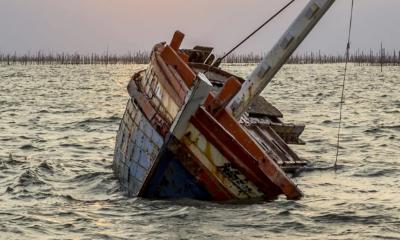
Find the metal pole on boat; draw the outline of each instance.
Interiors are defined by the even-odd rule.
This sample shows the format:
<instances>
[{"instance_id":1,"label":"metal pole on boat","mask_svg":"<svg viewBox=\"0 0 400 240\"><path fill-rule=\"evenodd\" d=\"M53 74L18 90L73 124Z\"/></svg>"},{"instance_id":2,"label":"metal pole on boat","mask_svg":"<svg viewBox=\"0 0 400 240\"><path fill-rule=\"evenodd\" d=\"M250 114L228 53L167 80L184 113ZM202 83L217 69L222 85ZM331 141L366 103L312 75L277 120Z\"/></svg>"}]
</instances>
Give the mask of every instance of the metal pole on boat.
<instances>
[{"instance_id":1,"label":"metal pole on boat","mask_svg":"<svg viewBox=\"0 0 400 240\"><path fill-rule=\"evenodd\" d=\"M310 32L326 13L335 1L336 0L311 0L285 33L268 54L264 57L262 61L250 75L242 86L240 91L230 103L229 105L232 110L233 114L236 118L240 118L250 105L255 97L259 95L289 58Z\"/></svg>"}]
</instances>

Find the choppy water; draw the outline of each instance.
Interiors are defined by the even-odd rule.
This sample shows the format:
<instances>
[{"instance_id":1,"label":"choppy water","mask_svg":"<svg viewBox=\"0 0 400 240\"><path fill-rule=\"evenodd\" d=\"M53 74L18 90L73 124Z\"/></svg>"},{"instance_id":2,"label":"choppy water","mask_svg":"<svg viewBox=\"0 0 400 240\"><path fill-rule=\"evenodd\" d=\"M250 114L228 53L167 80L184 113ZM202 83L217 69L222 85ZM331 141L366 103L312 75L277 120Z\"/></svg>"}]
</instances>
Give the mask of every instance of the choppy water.
<instances>
[{"instance_id":1,"label":"choppy water","mask_svg":"<svg viewBox=\"0 0 400 240\"><path fill-rule=\"evenodd\" d=\"M339 160L340 168L337 172L325 169L334 163L339 95L343 69L343 65L291 65L284 68L264 94L271 101L278 106L285 116L285 121L304 122L307 126L303 138L308 145L295 147L300 155L314 162L316 170L305 172L295 180L306 195L300 202L288 201L283 198L276 201L253 204L221 204L187 200L173 201L153 201L142 199L127 199L119 190L111 168L115 135L127 98L125 87L133 71L144 66L0 66L0 239L296 239L400 239L400 68L388 68L382 73L375 67L351 67L347 87L341 155ZM254 67L250 66L224 66L244 77Z\"/></svg>"}]
</instances>

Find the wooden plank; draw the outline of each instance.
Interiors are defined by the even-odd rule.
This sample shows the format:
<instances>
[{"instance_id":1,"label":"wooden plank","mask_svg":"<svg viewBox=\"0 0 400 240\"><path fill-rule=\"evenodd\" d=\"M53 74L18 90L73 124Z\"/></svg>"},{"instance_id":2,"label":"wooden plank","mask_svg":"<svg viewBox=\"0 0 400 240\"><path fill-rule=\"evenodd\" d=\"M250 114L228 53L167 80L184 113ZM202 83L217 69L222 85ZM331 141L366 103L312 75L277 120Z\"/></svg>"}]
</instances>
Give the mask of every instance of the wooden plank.
<instances>
[{"instance_id":1,"label":"wooden plank","mask_svg":"<svg viewBox=\"0 0 400 240\"><path fill-rule=\"evenodd\" d=\"M187 87L190 88L193 84L194 81L196 77L196 75L183 59L175 52L173 48L169 46L165 46L164 50L161 52L161 56L165 62L165 63L173 66L179 73L182 77L185 82Z\"/></svg>"},{"instance_id":2,"label":"wooden plank","mask_svg":"<svg viewBox=\"0 0 400 240\"><path fill-rule=\"evenodd\" d=\"M254 141L251 137L232 116L224 109L217 117L218 121L235 140L238 143L229 143L235 145L235 147L232 146L233 149L237 150L239 155L241 149L246 150L247 156L243 155L243 156L254 160L259 168L270 181L281 189L286 196L291 199L297 199L301 198L302 194L300 190L297 187L291 180L275 162L275 161L270 158ZM219 132L219 136L223 137L223 132ZM208 121L209 126L211 126L213 122ZM206 121L209 120L203 117L202 121ZM211 131L215 131L218 129L209 127L213 130ZM228 139L224 139L223 141L228 141ZM254 164L251 160L249 163Z\"/></svg>"},{"instance_id":3,"label":"wooden plank","mask_svg":"<svg viewBox=\"0 0 400 240\"><path fill-rule=\"evenodd\" d=\"M151 65L158 78L158 80L163 87L164 87L167 92L174 100L181 107L183 103L186 95L187 89L180 88L182 87L176 88L172 83L177 81L175 77L170 71L163 61L158 60L159 53L154 53L154 58L152 55L151 61Z\"/></svg>"},{"instance_id":4,"label":"wooden plank","mask_svg":"<svg viewBox=\"0 0 400 240\"><path fill-rule=\"evenodd\" d=\"M283 114L263 97L261 96L256 96L249 107L247 111L251 117L253 115L257 116L267 116L271 117L282 118Z\"/></svg>"},{"instance_id":5,"label":"wooden plank","mask_svg":"<svg viewBox=\"0 0 400 240\"><path fill-rule=\"evenodd\" d=\"M205 136L207 140L213 144L229 161L263 192L268 199L273 199L283 192L258 168L257 160L254 157L250 155L248 151L228 132L203 108L199 108L195 116L191 120L192 124Z\"/></svg>"},{"instance_id":6,"label":"wooden plank","mask_svg":"<svg viewBox=\"0 0 400 240\"><path fill-rule=\"evenodd\" d=\"M190 124L188 130L189 134L184 137L182 143L187 146L197 159L201 161L201 164L205 167L216 177L219 182L239 199L254 198L261 198L264 194L258 190L259 189L238 170L232 166L232 165L220 151L211 143L200 132L194 125Z\"/></svg>"},{"instance_id":7,"label":"wooden plank","mask_svg":"<svg viewBox=\"0 0 400 240\"><path fill-rule=\"evenodd\" d=\"M241 87L241 83L234 77L230 77L225 83L222 89L215 98L208 98L209 101L205 103L205 105L208 111L213 115L218 115L221 110L225 109L228 104L239 91L240 91Z\"/></svg>"},{"instance_id":8,"label":"wooden plank","mask_svg":"<svg viewBox=\"0 0 400 240\"><path fill-rule=\"evenodd\" d=\"M176 51L178 51L180 47L181 43L182 43L185 36L182 32L178 31L177 30L174 34L170 44L171 48L175 50Z\"/></svg>"},{"instance_id":9,"label":"wooden plank","mask_svg":"<svg viewBox=\"0 0 400 240\"><path fill-rule=\"evenodd\" d=\"M290 157L287 159L291 158L289 159L295 162L298 161L300 161L300 159L296 153L289 147L287 145L274 130L270 127L266 127L262 128L256 127L256 131L260 134L265 137L266 135L265 133L269 134L274 141L275 141L278 146L279 144L279 150L286 155L284 156L286 157Z\"/></svg>"},{"instance_id":10,"label":"wooden plank","mask_svg":"<svg viewBox=\"0 0 400 240\"><path fill-rule=\"evenodd\" d=\"M204 104L204 102L209 95L210 91L211 91L212 85L204 75L205 74L198 73L197 79L192 88L189 92L186 98L185 103L180 110L177 115L171 127L170 131L176 138L180 140L184 135L189 124L190 119L197 111L200 106Z\"/></svg>"}]
</instances>

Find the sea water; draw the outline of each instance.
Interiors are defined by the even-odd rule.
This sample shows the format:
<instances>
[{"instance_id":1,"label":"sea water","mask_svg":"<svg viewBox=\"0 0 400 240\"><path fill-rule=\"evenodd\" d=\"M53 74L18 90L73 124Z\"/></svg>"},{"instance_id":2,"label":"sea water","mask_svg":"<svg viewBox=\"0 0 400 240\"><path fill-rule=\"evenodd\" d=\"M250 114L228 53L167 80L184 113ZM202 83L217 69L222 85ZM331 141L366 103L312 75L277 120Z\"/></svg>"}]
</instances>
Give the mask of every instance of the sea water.
<instances>
[{"instance_id":1,"label":"sea water","mask_svg":"<svg viewBox=\"0 0 400 240\"><path fill-rule=\"evenodd\" d=\"M307 126L302 138L307 145L293 147L300 156L312 162L312 166L294 179L306 196L300 201L289 201L282 197L275 201L241 204L206 202L187 200L153 200L128 198L119 189L118 182L111 171L116 132L128 98L126 87L132 73L146 67L142 65L74 66L50 65L39 66L0 65L0 239L400 239L400 69L396 67L385 67L382 73L379 67L350 65L346 85L340 153L337 172L331 168L335 159L340 96L343 77L343 64L330 65L286 65L262 94L282 111L285 122L301 123ZM244 78L256 66L244 64L222 66Z\"/></svg>"}]
</instances>

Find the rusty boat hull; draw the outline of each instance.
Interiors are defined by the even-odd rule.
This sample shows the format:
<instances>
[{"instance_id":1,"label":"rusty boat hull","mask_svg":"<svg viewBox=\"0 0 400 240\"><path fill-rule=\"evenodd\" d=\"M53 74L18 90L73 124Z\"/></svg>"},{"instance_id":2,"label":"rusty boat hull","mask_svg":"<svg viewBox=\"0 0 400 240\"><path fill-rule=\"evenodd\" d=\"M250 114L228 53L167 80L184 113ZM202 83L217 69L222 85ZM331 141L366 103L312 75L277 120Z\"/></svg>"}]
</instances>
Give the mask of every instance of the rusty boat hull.
<instances>
[{"instance_id":1,"label":"rusty boat hull","mask_svg":"<svg viewBox=\"0 0 400 240\"><path fill-rule=\"evenodd\" d=\"M231 113L228 103L239 91L244 80L232 74L210 65L213 61L212 48L196 47L190 50L179 50L184 35L177 31L170 44L160 43L155 46L151 55L151 61L147 69L134 74L128 86L129 98L117 135L113 165L113 168L123 190L133 197L156 198L190 198L204 200L222 201L258 199L274 199L283 193L289 199L300 199L303 193L286 173L297 171L306 165L287 144L303 144L299 137L304 129L303 125L286 124L281 121L283 115L263 98L258 99L240 119L236 119Z\"/></svg>"}]
</instances>

